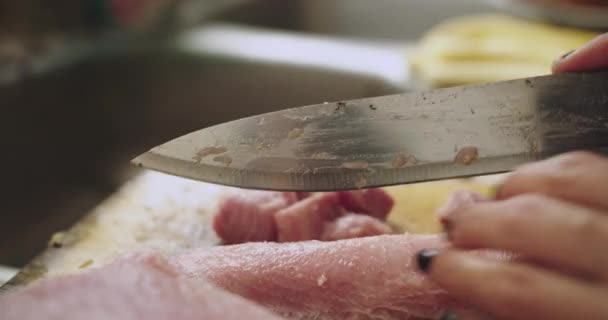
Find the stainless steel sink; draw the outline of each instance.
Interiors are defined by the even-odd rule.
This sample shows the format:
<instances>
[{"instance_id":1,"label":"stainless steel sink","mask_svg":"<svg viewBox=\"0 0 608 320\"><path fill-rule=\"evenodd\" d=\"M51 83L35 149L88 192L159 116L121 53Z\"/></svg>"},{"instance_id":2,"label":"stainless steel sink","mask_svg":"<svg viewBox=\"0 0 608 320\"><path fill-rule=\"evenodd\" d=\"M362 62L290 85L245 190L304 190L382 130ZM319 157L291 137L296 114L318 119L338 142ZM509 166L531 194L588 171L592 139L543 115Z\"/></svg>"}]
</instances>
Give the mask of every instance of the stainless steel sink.
<instances>
[{"instance_id":1,"label":"stainless steel sink","mask_svg":"<svg viewBox=\"0 0 608 320\"><path fill-rule=\"evenodd\" d=\"M129 158L167 140L197 129L233 119L294 106L395 93L407 90L408 75L405 46L381 45L230 25L216 24L203 27L162 42L130 41L117 42L82 55L45 72L0 87L0 104L2 108L2 136L3 200L0 205L4 220L0 224L0 263L20 265L26 262L44 246L51 233L67 227L127 179L131 171Z\"/></svg>"}]
</instances>

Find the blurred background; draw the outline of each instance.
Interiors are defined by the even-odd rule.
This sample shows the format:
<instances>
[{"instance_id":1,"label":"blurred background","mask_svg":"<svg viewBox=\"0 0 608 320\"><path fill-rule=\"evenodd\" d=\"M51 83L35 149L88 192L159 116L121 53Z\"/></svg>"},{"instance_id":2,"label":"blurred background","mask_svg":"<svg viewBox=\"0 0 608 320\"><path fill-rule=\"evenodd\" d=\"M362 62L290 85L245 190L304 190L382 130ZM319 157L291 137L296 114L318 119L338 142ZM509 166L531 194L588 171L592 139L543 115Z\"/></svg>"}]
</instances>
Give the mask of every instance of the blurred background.
<instances>
[{"instance_id":1,"label":"blurred background","mask_svg":"<svg viewBox=\"0 0 608 320\"><path fill-rule=\"evenodd\" d=\"M552 60L608 29L606 1L554 0L485 1L481 0L85 0L0 0L0 131L2 179L0 209L0 265L21 267L46 247L49 237L56 231L68 228L138 172L129 166L129 159L149 148L196 129L250 115L302 105L466 84L548 74Z\"/></svg>"}]
</instances>

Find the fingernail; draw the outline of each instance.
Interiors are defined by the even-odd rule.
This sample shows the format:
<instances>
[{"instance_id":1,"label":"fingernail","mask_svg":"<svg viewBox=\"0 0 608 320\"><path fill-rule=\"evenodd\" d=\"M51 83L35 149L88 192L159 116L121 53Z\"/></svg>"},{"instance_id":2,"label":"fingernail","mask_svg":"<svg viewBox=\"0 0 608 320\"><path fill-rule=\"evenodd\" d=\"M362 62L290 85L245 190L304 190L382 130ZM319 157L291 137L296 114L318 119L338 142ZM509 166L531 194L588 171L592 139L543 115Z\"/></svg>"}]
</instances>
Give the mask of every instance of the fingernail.
<instances>
[{"instance_id":1,"label":"fingernail","mask_svg":"<svg viewBox=\"0 0 608 320\"><path fill-rule=\"evenodd\" d=\"M441 316L440 320L459 320L459 318L455 313L448 311Z\"/></svg>"},{"instance_id":2,"label":"fingernail","mask_svg":"<svg viewBox=\"0 0 608 320\"><path fill-rule=\"evenodd\" d=\"M572 50L564 54L555 60L553 62L553 66L554 66L560 63L565 59L574 53L577 50Z\"/></svg>"},{"instance_id":3,"label":"fingernail","mask_svg":"<svg viewBox=\"0 0 608 320\"><path fill-rule=\"evenodd\" d=\"M572 50L564 54L560 57L560 60L562 60L566 58L572 54L575 50Z\"/></svg>"},{"instance_id":4,"label":"fingernail","mask_svg":"<svg viewBox=\"0 0 608 320\"><path fill-rule=\"evenodd\" d=\"M433 259L439 252L438 250L428 249L423 249L417 253L417 261L419 269L424 272L428 272L430 269Z\"/></svg>"}]
</instances>

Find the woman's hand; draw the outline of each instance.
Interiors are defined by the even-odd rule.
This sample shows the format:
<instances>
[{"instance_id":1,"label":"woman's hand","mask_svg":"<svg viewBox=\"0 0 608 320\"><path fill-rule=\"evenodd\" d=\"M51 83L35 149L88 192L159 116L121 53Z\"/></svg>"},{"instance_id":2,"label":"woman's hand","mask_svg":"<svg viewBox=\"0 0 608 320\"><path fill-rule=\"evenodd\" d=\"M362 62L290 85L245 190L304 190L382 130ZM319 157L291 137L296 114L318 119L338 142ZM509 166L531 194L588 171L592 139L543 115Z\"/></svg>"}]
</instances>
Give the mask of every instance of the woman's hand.
<instances>
[{"instance_id":1,"label":"woman's hand","mask_svg":"<svg viewBox=\"0 0 608 320\"><path fill-rule=\"evenodd\" d=\"M575 152L520 167L499 188L495 201L469 202L450 207L442 216L452 248L439 252L424 251L419 254L419 264L431 278L457 298L490 315L492 319L532 319L536 320L581 319L590 320L608 319L608 158L585 152ZM557 61L554 66L554 72L589 70L608 67L608 35L603 35L571 54ZM484 248L520 253L522 258L512 261L502 261L465 251ZM444 319L458 319L457 315L449 314Z\"/></svg>"}]
</instances>

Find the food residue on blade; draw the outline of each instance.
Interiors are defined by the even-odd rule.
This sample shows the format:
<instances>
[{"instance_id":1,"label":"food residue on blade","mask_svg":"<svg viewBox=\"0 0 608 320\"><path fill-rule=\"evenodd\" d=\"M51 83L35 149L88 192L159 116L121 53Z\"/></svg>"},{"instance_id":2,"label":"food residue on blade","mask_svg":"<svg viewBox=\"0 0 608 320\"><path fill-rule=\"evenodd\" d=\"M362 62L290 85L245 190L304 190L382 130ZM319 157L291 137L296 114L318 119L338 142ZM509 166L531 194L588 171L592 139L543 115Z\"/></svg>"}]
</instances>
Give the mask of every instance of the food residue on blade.
<instances>
[{"instance_id":1,"label":"food residue on blade","mask_svg":"<svg viewBox=\"0 0 608 320\"><path fill-rule=\"evenodd\" d=\"M407 165L412 165L416 163L416 158L412 155L407 154L403 153L398 153L393 160L391 164L393 168L401 168L406 166Z\"/></svg>"},{"instance_id":2,"label":"food residue on blade","mask_svg":"<svg viewBox=\"0 0 608 320\"><path fill-rule=\"evenodd\" d=\"M317 280L317 284L320 288L321 287L327 282L327 278L325 274L324 273L320 275Z\"/></svg>"},{"instance_id":3,"label":"food residue on blade","mask_svg":"<svg viewBox=\"0 0 608 320\"><path fill-rule=\"evenodd\" d=\"M92 265L93 264L93 260L91 259L89 259L85 261L79 266L79 269L83 269L88 267Z\"/></svg>"},{"instance_id":4,"label":"food residue on blade","mask_svg":"<svg viewBox=\"0 0 608 320\"><path fill-rule=\"evenodd\" d=\"M454 159L454 163L466 165L470 165L472 163L477 159L478 155L478 148L473 146L468 146L461 148L456 155Z\"/></svg>"},{"instance_id":5,"label":"food residue on blade","mask_svg":"<svg viewBox=\"0 0 608 320\"><path fill-rule=\"evenodd\" d=\"M217 156L213 158L213 161L218 162L224 164L227 168L232 162L232 158L228 156Z\"/></svg>"},{"instance_id":6,"label":"food residue on blade","mask_svg":"<svg viewBox=\"0 0 608 320\"><path fill-rule=\"evenodd\" d=\"M270 149L271 147L272 146L268 143L259 143L255 145L256 150L261 150Z\"/></svg>"},{"instance_id":7,"label":"food residue on blade","mask_svg":"<svg viewBox=\"0 0 608 320\"><path fill-rule=\"evenodd\" d=\"M63 232L56 232L58 233L54 233L51 238L48 245L51 247L56 248L60 248L63 246L65 237L65 233Z\"/></svg>"},{"instance_id":8,"label":"food residue on blade","mask_svg":"<svg viewBox=\"0 0 608 320\"><path fill-rule=\"evenodd\" d=\"M338 111L343 108L346 107L346 103L344 102L337 102L336 105L335 111Z\"/></svg>"},{"instance_id":9,"label":"food residue on blade","mask_svg":"<svg viewBox=\"0 0 608 320\"><path fill-rule=\"evenodd\" d=\"M311 172L311 169L301 165L294 167L288 169L283 172L287 173L292 173L305 175Z\"/></svg>"},{"instance_id":10,"label":"food residue on blade","mask_svg":"<svg viewBox=\"0 0 608 320\"><path fill-rule=\"evenodd\" d=\"M342 167L347 169L358 170L366 169L369 167L369 163L364 161L355 161L351 162L346 162L342 164Z\"/></svg>"},{"instance_id":11,"label":"food residue on blade","mask_svg":"<svg viewBox=\"0 0 608 320\"><path fill-rule=\"evenodd\" d=\"M195 155L192 159L198 162L199 162L204 158L210 155L216 155L224 153L228 151L228 149L224 147L205 147L207 148L200 149Z\"/></svg>"},{"instance_id":12,"label":"food residue on blade","mask_svg":"<svg viewBox=\"0 0 608 320\"><path fill-rule=\"evenodd\" d=\"M305 131L301 128L293 128L288 134L288 138L291 139L296 139L300 137L303 133Z\"/></svg>"},{"instance_id":13,"label":"food residue on blade","mask_svg":"<svg viewBox=\"0 0 608 320\"><path fill-rule=\"evenodd\" d=\"M309 157L312 159L325 160L333 160L338 158L339 157L329 154L331 153L325 152L318 152L313 154Z\"/></svg>"},{"instance_id":14,"label":"food residue on blade","mask_svg":"<svg viewBox=\"0 0 608 320\"><path fill-rule=\"evenodd\" d=\"M365 177L361 177L355 182L355 186L359 189L363 188L367 183L368 182L366 178Z\"/></svg>"}]
</instances>

